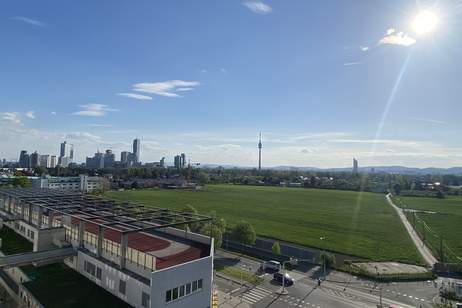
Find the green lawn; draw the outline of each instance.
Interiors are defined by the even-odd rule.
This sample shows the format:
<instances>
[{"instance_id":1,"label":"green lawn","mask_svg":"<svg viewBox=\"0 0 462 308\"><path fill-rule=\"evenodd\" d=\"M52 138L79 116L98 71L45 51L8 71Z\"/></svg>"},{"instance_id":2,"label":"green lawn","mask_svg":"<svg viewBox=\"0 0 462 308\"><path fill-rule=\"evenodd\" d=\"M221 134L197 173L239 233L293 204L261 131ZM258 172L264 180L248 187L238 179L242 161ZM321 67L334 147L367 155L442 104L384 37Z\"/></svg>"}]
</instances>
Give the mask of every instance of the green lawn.
<instances>
[{"instance_id":1,"label":"green lawn","mask_svg":"<svg viewBox=\"0 0 462 308\"><path fill-rule=\"evenodd\" d=\"M444 199L416 197L403 197L399 198L407 208L436 212L435 214L429 213L421 213L417 214L419 218L423 220L438 236L442 236L446 244L457 256L462 257L462 197L458 196L448 196ZM427 230L425 233L426 239L430 245L436 256L439 256L440 243L438 237L433 235ZM457 260L454 254L446 251L445 255L448 260L462 262L462 260ZM422 224L417 224L416 228L422 238L423 232ZM414 221L411 216L410 221ZM396 205L400 205L398 201Z\"/></svg>"},{"instance_id":2,"label":"green lawn","mask_svg":"<svg viewBox=\"0 0 462 308\"><path fill-rule=\"evenodd\" d=\"M392 260L413 263L420 263L421 259L393 209L387 203L383 194L362 193L347 191L248 186L226 185L209 185L202 191L189 191L156 189L116 192L108 192L107 197L174 209L180 209L189 203L202 213L207 213L214 210L231 225L242 219L251 223L259 235L347 254L378 260ZM319 239L325 236L325 240Z\"/></svg>"},{"instance_id":3,"label":"green lawn","mask_svg":"<svg viewBox=\"0 0 462 308\"><path fill-rule=\"evenodd\" d=\"M46 307L73 307L77 308L86 307L132 307L73 270L62 263L58 263L40 267L26 266L21 268L33 281L24 283L25 287Z\"/></svg>"},{"instance_id":4,"label":"green lawn","mask_svg":"<svg viewBox=\"0 0 462 308\"><path fill-rule=\"evenodd\" d=\"M33 244L21 236L19 235L9 228L4 226L0 231L0 236L2 243L0 250L6 255L19 254L19 253L32 252L33 248Z\"/></svg>"}]
</instances>

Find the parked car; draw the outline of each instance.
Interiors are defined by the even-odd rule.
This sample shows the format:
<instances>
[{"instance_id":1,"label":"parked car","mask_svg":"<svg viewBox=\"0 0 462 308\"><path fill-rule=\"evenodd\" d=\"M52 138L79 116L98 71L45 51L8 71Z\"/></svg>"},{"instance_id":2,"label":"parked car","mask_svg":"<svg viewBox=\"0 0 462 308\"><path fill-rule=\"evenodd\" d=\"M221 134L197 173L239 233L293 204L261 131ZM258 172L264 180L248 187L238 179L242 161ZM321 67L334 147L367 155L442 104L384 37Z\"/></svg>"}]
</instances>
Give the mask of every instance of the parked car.
<instances>
[{"instance_id":1,"label":"parked car","mask_svg":"<svg viewBox=\"0 0 462 308\"><path fill-rule=\"evenodd\" d=\"M286 286L290 286L294 284L295 280L288 274L287 273L284 275L283 274L278 272L273 275L273 279L278 282L282 285L283 281L284 280L285 287ZM283 278L284 276L284 279Z\"/></svg>"},{"instance_id":2,"label":"parked car","mask_svg":"<svg viewBox=\"0 0 462 308\"><path fill-rule=\"evenodd\" d=\"M271 260L272 261L267 261L263 262L262 267L263 271L279 271L281 267L281 263L277 261Z\"/></svg>"}]
</instances>

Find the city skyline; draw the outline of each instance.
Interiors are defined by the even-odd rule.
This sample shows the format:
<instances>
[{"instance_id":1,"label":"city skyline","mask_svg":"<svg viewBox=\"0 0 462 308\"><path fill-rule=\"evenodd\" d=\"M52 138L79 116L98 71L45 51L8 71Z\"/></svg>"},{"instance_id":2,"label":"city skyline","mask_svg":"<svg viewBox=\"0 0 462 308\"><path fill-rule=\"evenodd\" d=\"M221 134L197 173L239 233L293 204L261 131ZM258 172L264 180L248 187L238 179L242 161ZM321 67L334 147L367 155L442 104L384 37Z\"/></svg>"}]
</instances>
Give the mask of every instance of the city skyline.
<instances>
[{"instance_id":1,"label":"city skyline","mask_svg":"<svg viewBox=\"0 0 462 308\"><path fill-rule=\"evenodd\" d=\"M81 162L96 149L120 151L129 147L133 135L145 141L141 146L144 161L153 161L185 152L192 160L205 163L258 166L255 148L256 132L262 130L265 135L264 167L283 165L325 167L348 167L355 156L364 165L400 165L416 167L449 167L462 165L462 148L459 139L461 129L458 117L462 107L458 102L458 73L462 68L457 52L462 46L462 36L456 22L460 12L451 0L434 8L443 18L432 36L427 38L413 32L408 23L419 9L413 2L385 1L362 3L347 1L335 4L297 1L288 5L265 0L262 5L248 6L239 1L188 3L118 3L110 7L93 2L65 5L48 0L26 6L8 0L0 13L0 33L5 40L1 58L3 91L0 95L0 156L17 160L20 149L56 154L56 144L68 139L76 147L75 160ZM47 6L53 6L55 14L48 13ZM335 26L326 25L326 16Z\"/></svg>"}]
</instances>

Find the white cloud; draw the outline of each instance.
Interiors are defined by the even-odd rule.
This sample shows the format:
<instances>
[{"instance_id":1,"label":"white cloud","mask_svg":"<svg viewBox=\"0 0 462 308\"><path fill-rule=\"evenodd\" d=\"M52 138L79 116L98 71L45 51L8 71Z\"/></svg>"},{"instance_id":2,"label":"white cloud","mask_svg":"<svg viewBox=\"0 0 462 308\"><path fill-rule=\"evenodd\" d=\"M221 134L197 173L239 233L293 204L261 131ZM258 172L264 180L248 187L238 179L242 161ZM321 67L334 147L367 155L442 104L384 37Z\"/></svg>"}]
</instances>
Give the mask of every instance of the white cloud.
<instances>
[{"instance_id":1,"label":"white cloud","mask_svg":"<svg viewBox=\"0 0 462 308\"><path fill-rule=\"evenodd\" d=\"M386 33L386 35L390 35L394 33L395 33L396 30L393 28L389 28Z\"/></svg>"},{"instance_id":2,"label":"white cloud","mask_svg":"<svg viewBox=\"0 0 462 308\"><path fill-rule=\"evenodd\" d=\"M348 62L343 64L345 66L352 66L361 64L361 62Z\"/></svg>"},{"instance_id":3,"label":"white cloud","mask_svg":"<svg viewBox=\"0 0 462 308\"><path fill-rule=\"evenodd\" d=\"M145 95L133 93L117 93L117 95L122 96L139 100L152 100L152 97Z\"/></svg>"},{"instance_id":4,"label":"white cloud","mask_svg":"<svg viewBox=\"0 0 462 308\"><path fill-rule=\"evenodd\" d=\"M133 90L135 91L153 94L161 96L170 97L179 97L181 96L175 92L188 91L192 90L196 87L200 85L200 82L196 81L171 80L166 81L153 83L138 83L133 85Z\"/></svg>"},{"instance_id":5,"label":"white cloud","mask_svg":"<svg viewBox=\"0 0 462 308\"><path fill-rule=\"evenodd\" d=\"M365 52L369 50L370 48L367 46L360 46L361 51Z\"/></svg>"},{"instance_id":6,"label":"white cloud","mask_svg":"<svg viewBox=\"0 0 462 308\"><path fill-rule=\"evenodd\" d=\"M83 109L81 110L73 113L73 115L85 116L100 117L105 116L107 112L116 111L118 110L110 108L106 105L102 104L87 104L85 105L81 105L79 106Z\"/></svg>"},{"instance_id":7,"label":"white cloud","mask_svg":"<svg viewBox=\"0 0 462 308\"><path fill-rule=\"evenodd\" d=\"M272 12L272 8L268 5L260 1L247 1L242 4L255 13L264 15Z\"/></svg>"},{"instance_id":8,"label":"white cloud","mask_svg":"<svg viewBox=\"0 0 462 308\"><path fill-rule=\"evenodd\" d=\"M387 35L380 40L378 44L381 45L381 44L398 45L407 47L412 45L416 43L416 39L402 32L397 33L393 32L391 33L393 34ZM390 32L390 28L388 32Z\"/></svg>"},{"instance_id":9,"label":"white cloud","mask_svg":"<svg viewBox=\"0 0 462 308\"><path fill-rule=\"evenodd\" d=\"M11 19L25 23L31 25L39 27L44 27L45 25L46 24L42 22L37 20L22 16L13 16L15 17L11 17Z\"/></svg>"},{"instance_id":10,"label":"white cloud","mask_svg":"<svg viewBox=\"0 0 462 308\"><path fill-rule=\"evenodd\" d=\"M34 111L30 111L26 112L25 116L26 114L26 118L27 117L31 119L35 119L35 115Z\"/></svg>"},{"instance_id":11,"label":"white cloud","mask_svg":"<svg viewBox=\"0 0 462 308\"><path fill-rule=\"evenodd\" d=\"M72 141L81 141L93 143L99 143L103 140L102 139L101 137L90 133L84 132L71 132L66 135L66 139L68 139Z\"/></svg>"},{"instance_id":12,"label":"white cloud","mask_svg":"<svg viewBox=\"0 0 462 308\"><path fill-rule=\"evenodd\" d=\"M98 127L96 128L105 127L111 127L111 125L107 124L89 124L85 126L92 127Z\"/></svg>"},{"instance_id":13,"label":"white cloud","mask_svg":"<svg viewBox=\"0 0 462 308\"><path fill-rule=\"evenodd\" d=\"M419 121L435 124L446 124L446 122L444 121L434 119L424 118L411 118L418 121Z\"/></svg>"},{"instance_id":14,"label":"white cloud","mask_svg":"<svg viewBox=\"0 0 462 308\"><path fill-rule=\"evenodd\" d=\"M0 113L0 118L5 121L12 122L16 124L21 124L21 117L19 113L17 112L2 112L4 113Z\"/></svg>"},{"instance_id":15,"label":"white cloud","mask_svg":"<svg viewBox=\"0 0 462 308\"><path fill-rule=\"evenodd\" d=\"M56 115L57 114L54 110L53 112L52 110L51 115Z\"/></svg>"}]
</instances>

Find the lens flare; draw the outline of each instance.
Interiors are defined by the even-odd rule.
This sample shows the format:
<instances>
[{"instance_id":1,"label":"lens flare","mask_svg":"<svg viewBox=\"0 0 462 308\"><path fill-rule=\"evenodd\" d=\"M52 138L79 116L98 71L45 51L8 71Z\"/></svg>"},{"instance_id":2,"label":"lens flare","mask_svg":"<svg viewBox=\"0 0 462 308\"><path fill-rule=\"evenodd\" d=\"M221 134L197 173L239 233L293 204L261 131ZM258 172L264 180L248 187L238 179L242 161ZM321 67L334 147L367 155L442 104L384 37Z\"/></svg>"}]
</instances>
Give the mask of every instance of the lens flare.
<instances>
[{"instance_id":1,"label":"lens flare","mask_svg":"<svg viewBox=\"0 0 462 308\"><path fill-rule=\"evenodd\" d=\"M425 35L433 31L437 27L438 23L438 16L433 12L429 10L426 10L419 12L414 19L412 23L412 27L416 34L421 35Z\"/></svg>"}]
</instances>

